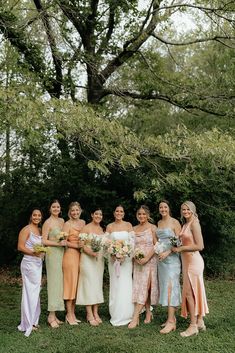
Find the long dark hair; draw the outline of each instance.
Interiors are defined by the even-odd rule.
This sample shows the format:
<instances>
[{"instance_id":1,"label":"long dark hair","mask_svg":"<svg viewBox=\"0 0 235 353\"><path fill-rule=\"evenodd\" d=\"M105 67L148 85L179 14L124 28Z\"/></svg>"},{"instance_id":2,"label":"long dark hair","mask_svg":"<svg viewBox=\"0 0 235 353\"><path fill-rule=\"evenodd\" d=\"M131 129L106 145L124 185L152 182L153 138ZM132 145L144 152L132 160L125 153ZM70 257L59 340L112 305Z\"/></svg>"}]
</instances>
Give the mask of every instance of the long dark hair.
<instances>
[{"instance_id":1,"label":"long dark hair","mask_svg":"<svg viewBox=\"0 0 235 353\"><path fill-rule=\"evenodd\" d=\"M41 225L43 217L43 214L40 208L36 207L34 207L31 212L30 215L29 220L29 224L32 223L32 215L34 211L39 211L41 214L41 220L40 225Z\"/></svg>"},{"instance_id":2,"label":"long dark hair","mask_svg":"<svg viewBox=\"0 0 235 353\"><path fill-rule=\"evenodd\" d=\"M171 207L169 201L164 199L165 200L161 200L158 204L158 210L161 203L163 203L167 204L169 208L169 215L172 216L171 209Z\"/></svg>"}]
</instances>

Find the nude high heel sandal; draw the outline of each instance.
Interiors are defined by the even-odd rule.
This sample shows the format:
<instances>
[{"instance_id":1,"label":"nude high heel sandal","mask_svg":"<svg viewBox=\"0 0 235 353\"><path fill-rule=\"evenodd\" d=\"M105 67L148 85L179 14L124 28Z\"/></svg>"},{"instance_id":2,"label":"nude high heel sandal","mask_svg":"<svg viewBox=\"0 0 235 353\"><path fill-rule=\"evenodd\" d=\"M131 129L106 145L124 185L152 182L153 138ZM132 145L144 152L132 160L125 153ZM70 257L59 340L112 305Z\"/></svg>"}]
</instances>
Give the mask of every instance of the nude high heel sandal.
<instances>
[{"instance_id":1,"label":"nude high heel sandal","mask_svg":"<svg viewBox=\"0 0 235 353\"><path fill-rule=\"evenodd\" d=\"M206 331L206 326L203 320L198 320L197 326L199 331Z\"/></svg>"},{"instance_id":2,"label":"nude high heel sandal","mask_svg":"<svg viewBox=\"0 0 235 353\"><path fill-rule=\"evenodd\" d=\"M194 335L198 335L198 333L199 333L197 324L190 324L188 328L183 332L180 333L180 336L183 337L189 337Z\"/></svg>"},{"instance_id":3,"label":"nude high heel sandal","mask_svg":"<svg viewBox=\"0 0 235 353\"><path fill-rule=\"evenodd\" d=\"M48 319L47 321L49 326L54 329L54 328L58 328L59 326L59 324L58 324L56 319Z\"/></svg>"},{"instance_id":4,"label":"nude high heel sandal","mask_svg":"<svg viewBox=\"0 0 235 353\"><path fill-rule=\"evenodd\" d=\"M151 312L150 311L148 319L147 317L147 313L146 315L146 319L145 317L144 323L147 324L151 322L153 318L153 313Z\"/></svg>"},{"instance_id":5,"label":"nude high heel sandal","mask_svg":"<svg viewBox=\"0 0 235 353\"><path fill-rule=\"evenodd\" d=\"M69 324L70 325L77 325L79 324L75 321L69 321L68 317L66 315L65 320L65 322Z\"/></svg>"},{"instance_id":6,"label":"nude high heel sandal","mask_svg":"<svg viewBox=\"0 0 235 353\"><path fill-rule=\"evenodd\" d=\"M94 318L90 319L87 317L87 322L92 326L99 326L99 324Z\"/></svg>"},{"instance_id":7,"label":"nude high heel sandal","mask_svg":"<svg viewBox=\"0 0 235 353\"><path fill-rule=\"evenodd\" d=\"M175 331L176 329L176 324L177 323L173 322L168 321L163 329L160 330L160 333L163 334L167 334L171 332L171 331Z\"/></svg>"},{"instance_id":8,"label":"nude high heel sandal","mask_svg":"<svg viewBox=\"0 0 235 353\"><path fill-rule=\"evenodd\" d=\"M139 327L139 318L135 320L134 318L130 323L129 322L128 329L133 329L137 327L138 325Z\"/></svg>"}]
</instances>

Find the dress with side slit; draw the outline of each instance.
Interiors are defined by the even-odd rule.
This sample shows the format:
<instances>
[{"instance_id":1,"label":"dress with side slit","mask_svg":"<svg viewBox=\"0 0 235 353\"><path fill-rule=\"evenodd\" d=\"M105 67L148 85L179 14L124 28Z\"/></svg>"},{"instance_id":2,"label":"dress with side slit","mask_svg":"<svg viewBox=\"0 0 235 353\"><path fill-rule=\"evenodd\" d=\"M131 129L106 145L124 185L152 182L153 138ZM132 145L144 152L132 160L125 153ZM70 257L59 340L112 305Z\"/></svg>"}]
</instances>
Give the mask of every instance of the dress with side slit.
<instances>
[{"instance_id":1,"label":"dress with side slit","mask_svg":"<svg viewBox=\"0 0 235 353\"><path fill-rule=\"evenodd\" d=\"M158 270L159 284L160 294L159 303L163 306L169 306L176 307L180 305L181 301L180 276L181 268L181 264L179 254L175 253L172 253L163 260L158 262ZM175 236L175 234L171 228L157 228L157 233L158 241L164 243L166 251L172 247L170 240L171 237Z\"/></svg>"},{"instance_id":2,"label":"dress with side slit","mask_svg":"<svg viewBox=\"0 0 235 353\"><path fill-rule=\"evenodd\" d=\"M28 337L31 333L34 326L38 325L41 310L40 305L40 292L42 272L42 258L25 254L22 260L21 265L21 270L23 286L22 289L21 312L21 322L17 329L20 331L25 332L25 336ZM41 235L33 234L31 231L29 237L26 242L24 246L28 249L33 250L34 245L41 245Z\"/></svg>"},{"instance_id":3,"label":"dress with side slit","mask_svg":"<svg viewBox=\"0 0 235 353\"><path fill-rule=\"evenodd\" d=\"M155 253L150 260L144 265L140 265L134 261L133 282L133 290L132 299L133 303L136 303L144 305L147 300L149 291L150 289L150 299L151 305L156 305L158 300L158 292L157 269L157 258ZM143 252L145 256L154 248L152 232L151 227L141 232L135 232L135 249L139 249Z\"/></svg>"},{"instance_id":4,"label":"dress with side slit","mask_svg":"<svg viewBox=\"0 0 235 353\"><path fill-rule=\"evenodd\" d=\"M195 302L195 316L205 316L205 314L209 313L206 296L203 277L204 266L204 262L202 257L198 251L186 251L181 253L183 272L183 283L182 298L181 317L187 318L188 313L186 296L188 286L192 289ZM190 228L191 222L184 224L180 236L183 246L194 245L194 240L192 232Z\"/></svg>"}]
</instances>

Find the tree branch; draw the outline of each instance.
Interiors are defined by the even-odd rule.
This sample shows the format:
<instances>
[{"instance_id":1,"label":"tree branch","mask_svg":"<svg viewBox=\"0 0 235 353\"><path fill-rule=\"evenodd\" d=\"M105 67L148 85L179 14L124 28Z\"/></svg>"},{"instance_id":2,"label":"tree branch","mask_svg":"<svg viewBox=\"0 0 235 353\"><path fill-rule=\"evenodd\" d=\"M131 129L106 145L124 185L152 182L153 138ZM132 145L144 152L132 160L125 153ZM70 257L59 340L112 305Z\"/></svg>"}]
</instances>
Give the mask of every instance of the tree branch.
<instances>
[{"instance_id":1,"label":"tree branch","mask_svg":"<svg viewBox=\"0 0 235 353\"><path fill-rule=\"evenodd\" d=\"M151 17L149 23L146 28L141 30L138 35L132 39L127 41L123 46L124 49L118 54L115 58L108 62L107 66L103 69L99 76L101 82L103 83L110 77L113 72L136 53L139 48L144 44L156 27L157 23L157 12L159 8L160 4L162 0L152 0L152 12Z\"/></svg>"},{"instance_id":2,"label":"tree branch","mask_svg":"<svg viewBox=\"0 0 235 353\"><path fill-rule=\"evenodd\" d=\"M56 74L55 81L54 79L53 86L54 92L53 96L57 98L59 98L61 94L61 90L63 77L62 72L62 61L57 47L56 44L55 38L49 21L49 17L46 11L43 7L40 0L34 0L34 3L37 10L40 15L41 18L46 31L47 36L49 45L51 50L52 56Z\"/></svg>"},{"instance_id":3,"label":"tree branch","mask_svg":"<svg viewBox=\"0 0 235 353\"><path fill-rule=\"evenodd\" d=\"M161 42L167 45L178 46L184 46L200 43L211 41L218 41L223 44L225 43L221 42L221 39L228 40L235 40L235 36L221 36L217 35L212 37L202 38L195 39L183 42L174 42L163 38L154 33L152 33L151 36L152 36ZM234 47L228 46L231 48L235 49L235 45Z\"/></svg>"},{"instance_id":4,"label":"tree branch","mask_svg":"<svg viewBox=\"0 0 235 353\"><path fill-rule=\"evenodd\" d=\"M115 95L121 97L129 97L134 99L149 100L159 100L167 102L177 107L187 111L192 110L198 110L213 115L223 117L221 116L226 116L226 113L222 113L209 109L205 107L201 107L198 105L190 103L187 103L181 102L169 96L154 92L151 92L147 94L143 94L138 92L116 89L112 89L108 88L110 89L104 89L104 96L111 95L109 94ZM205 100L204 96L202 100Z\"/></svg>"}]
</instances>

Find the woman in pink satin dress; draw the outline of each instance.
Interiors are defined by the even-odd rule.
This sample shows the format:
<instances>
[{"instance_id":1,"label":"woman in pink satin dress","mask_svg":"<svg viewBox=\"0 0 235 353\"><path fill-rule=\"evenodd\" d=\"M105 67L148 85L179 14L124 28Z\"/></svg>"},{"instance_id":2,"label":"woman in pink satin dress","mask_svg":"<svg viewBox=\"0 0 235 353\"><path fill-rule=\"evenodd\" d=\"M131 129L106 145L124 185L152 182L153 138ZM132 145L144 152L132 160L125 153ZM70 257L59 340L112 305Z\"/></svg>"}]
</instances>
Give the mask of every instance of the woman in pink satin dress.
<instances>
[{"instance_id":1,"label":"woman in pink satin dress","mask_svg":"<svg viewBox=\"0 0 235 353\"><path fill-rule=\"evenodd\" d=\"M143 253L143 258L134 260L133 283L132 301L135 305L135 308L132 320L129 324L127 328L132 329L139 325L139 316L145 305L146 317L143 323L147 324L151 322L153 316L150 310L150 305L156 305L158 301L158 291L157 268L157 258L154 250L154 246L157 240L156 235L156 226L149 222L150 218L150 212L148 207L144 205L141 205L136 214L139 224L134 227L135 237L135 251L139 250Z\"/></svg>"},{"instance_id":2,"label":"woman in pink satin dress","mask_svg":"<svg viewBox=\"0 0 235 353\"><path fill-rule=\"evenodd\" d=\"M205 331L206 327L202 318L209 312L208 309L203 278L204 262L199 252L204 248L203 240L200 223L196 212L196 208L193 202L189 201L185 201L181 206L181 214L185 221L180 234L180 238L182 242L182 246L172 248L172 251L181 253L183 272L183 284L182 299L181 316L187 319L188 311L190 316L190 326L184 331L179 334L183 337L187 337L198 334L199 330Z\"/></svg>"}]
</instances>

